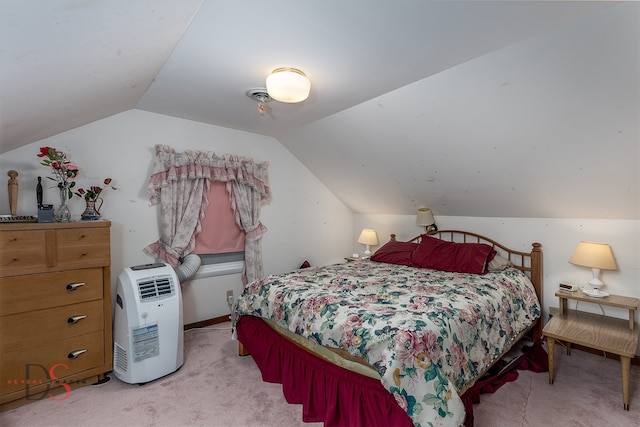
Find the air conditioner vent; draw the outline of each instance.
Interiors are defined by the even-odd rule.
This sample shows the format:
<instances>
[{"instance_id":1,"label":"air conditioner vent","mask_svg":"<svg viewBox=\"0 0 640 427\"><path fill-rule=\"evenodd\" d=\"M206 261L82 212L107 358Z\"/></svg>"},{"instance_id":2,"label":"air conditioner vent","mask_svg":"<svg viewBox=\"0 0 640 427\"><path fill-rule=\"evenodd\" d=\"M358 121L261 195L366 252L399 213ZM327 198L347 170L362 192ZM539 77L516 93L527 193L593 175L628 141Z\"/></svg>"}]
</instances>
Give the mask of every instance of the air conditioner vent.
<instances>
[{"instance_id":1,"label":"air conditioner vent","mask_svg":"<svg viewBox=\"0 0 640 427\"><path fill-rule=\"evenodd\" d=\"M124 373L128 372L128 366L127 351L122 347L116 343L114 343L114 365L116 369L118 369Z\"/></svg>"},{"instance_id":2,"label":"air conditioner vent","mask_svg":"<svg viewBox=\"0 0 640 427\"><path fill-rule=\"evenodd\" d=\"M175 294L175 289L173 281L170 276L160 276L158 277L154 277L138 281L139 300L143 302L156 300L170 297Z\"/></svg>"}]
</instances>

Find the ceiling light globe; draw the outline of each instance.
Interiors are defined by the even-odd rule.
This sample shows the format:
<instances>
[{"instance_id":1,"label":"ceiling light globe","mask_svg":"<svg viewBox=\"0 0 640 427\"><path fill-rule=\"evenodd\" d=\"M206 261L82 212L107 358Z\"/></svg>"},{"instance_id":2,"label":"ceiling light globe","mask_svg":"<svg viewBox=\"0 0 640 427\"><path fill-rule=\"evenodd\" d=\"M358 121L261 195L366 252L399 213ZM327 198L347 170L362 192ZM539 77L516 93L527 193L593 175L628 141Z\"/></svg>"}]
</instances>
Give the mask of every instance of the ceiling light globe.
<instances>
[{"instance_id":1,"label":"ceiling light globe","mask_svg":"<svg viewBox=\"0 0 640 427\"><path fill-rule=\"evenodd\" d=\"M288 103L296 103L301 102L307 99L310 92L310 81L303 72L294 68L278 68L271 73L266 79L266 85L267 91L270 97L278 101Z\"/></svg>"}]
</instances>

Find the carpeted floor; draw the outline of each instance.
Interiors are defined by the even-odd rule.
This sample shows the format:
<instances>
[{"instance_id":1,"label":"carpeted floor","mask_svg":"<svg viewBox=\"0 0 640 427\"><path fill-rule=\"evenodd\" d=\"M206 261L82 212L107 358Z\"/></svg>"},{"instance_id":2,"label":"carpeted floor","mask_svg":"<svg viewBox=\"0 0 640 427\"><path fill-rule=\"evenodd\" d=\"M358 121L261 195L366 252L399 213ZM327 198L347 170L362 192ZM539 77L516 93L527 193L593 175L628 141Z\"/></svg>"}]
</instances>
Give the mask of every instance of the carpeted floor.
<instances>
[{"instance_id":1,"label":"carpeted floor","mask_svg":"<svg viewBox=\"0 0 640 427\"><path fill-rule=\"evenodd\" d=\"M237 342L231 340L229 326L228 322L213 329L190 330L185 333L185 364L179 371L166 377L142 386L123 383L114 377L107 384L86 387L72 391L68 399L60 402L46 399L0 414L0 427L20 426L168 426L234 426L277 427L297 426L316 427L322 424L301 422L301 406L288 404L283 397L280 385L262 382L259 371L250 357L243 358L237 357ZM506 384L495 393L482 395L480 404L474 406L475 425L479 427L550 426L640 426L640 369L636 365L631 367L631 411L623 411L620 366L616 361L574 350L571 356L566 355L563 348L556 348L557 375L554 385L549 385L547 373L538 374L528 371L519 371L519 378L514 382Z\"/></svg>"}]
</instances>

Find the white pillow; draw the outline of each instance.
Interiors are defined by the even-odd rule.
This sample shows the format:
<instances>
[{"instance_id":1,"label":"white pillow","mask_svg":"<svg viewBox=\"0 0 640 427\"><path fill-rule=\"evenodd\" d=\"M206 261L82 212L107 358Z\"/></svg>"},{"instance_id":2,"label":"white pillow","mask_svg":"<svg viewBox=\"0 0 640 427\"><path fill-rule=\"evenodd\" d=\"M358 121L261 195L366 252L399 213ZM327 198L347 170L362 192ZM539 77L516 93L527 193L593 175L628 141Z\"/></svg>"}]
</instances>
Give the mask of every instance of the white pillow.
<instances>
[{"instance_id":1,"label":"white pillow","mask_svg":"<svg viewBox=\"0 0 640 427\"><path fill-rule=\"evenodd\" d=\"M501 271L511 266L512 266L512 262L507 259L496 254L493 259L489 262L488 269L490 271Z\"/></svg>"}]
</instances>

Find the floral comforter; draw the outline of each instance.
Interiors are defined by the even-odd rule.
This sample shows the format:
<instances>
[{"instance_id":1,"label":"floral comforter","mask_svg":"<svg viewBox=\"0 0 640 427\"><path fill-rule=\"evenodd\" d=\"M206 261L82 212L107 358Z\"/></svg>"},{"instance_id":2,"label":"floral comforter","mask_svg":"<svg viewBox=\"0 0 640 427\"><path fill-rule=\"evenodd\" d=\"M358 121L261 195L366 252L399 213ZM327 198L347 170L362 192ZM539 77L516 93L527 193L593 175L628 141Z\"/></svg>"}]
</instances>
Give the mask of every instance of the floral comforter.
<instances>
[{"instance_id":1,"label":"floral comforter","mask_svg":"<svg viewBox=\"0 0 640 427\"><path fill-rule=\"evenodd\" d=\"M465 409L457 392L477 378L511 343L516 336L540 317L540 306L532 284L522 272L512 268L483 275L453 273L367 261L361 261L299 270L285 274L268 276L248 284L236 305L234 316L249 315L266 318L321 345L344 349L367 360L380 374L382 383L411 418L416 426L448 425L458 426L464 423Z\"/></svg>"}]
</instances>

